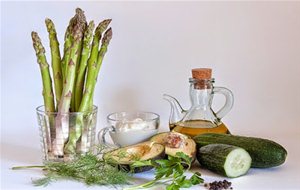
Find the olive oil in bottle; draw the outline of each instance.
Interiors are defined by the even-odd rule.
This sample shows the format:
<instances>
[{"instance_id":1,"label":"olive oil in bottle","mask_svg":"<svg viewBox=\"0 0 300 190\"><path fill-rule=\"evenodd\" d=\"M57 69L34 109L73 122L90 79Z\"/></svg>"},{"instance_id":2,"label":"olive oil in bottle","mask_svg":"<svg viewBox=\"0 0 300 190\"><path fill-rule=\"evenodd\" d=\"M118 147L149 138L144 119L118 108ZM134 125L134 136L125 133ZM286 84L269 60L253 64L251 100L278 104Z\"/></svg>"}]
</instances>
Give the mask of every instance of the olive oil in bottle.
<instances>
[{"instance_id":1,"label":"olive oil in bottle","mask_svg":"<svg viewBox=\"0 0 300 190\"><path fill-rule=\"evenodd\" d=\"M229 130L228 129L223 123L219 123L218 125L215 124L210 121L204 120L189 120L187 121L174 123L172 127L170 124L170 129L176 132L177 132L188 135L192 137L193 137L199 134L208 133L217 133L230 134Z\"/></svg>"},{"instance_id":2,"label":"olive oil in bottle","mask_svg":"<svg viewBox=\"0 0 300 190\"><path fill-rule=\"evenodd\" d=\"M192 78L189 79L190 87L190 94L191 106L189 110L184 110L179 103L175 98L169 95L164 95L164 98L170 103L171 107L171 112L169 120L169 125L170 129L176 132L182 133L193 137L194 136L205 133L224 133L222 134L230 133L228 129L221 121L221 120L231 109L233 105L233 96L232 92L228 89L223 87L218 87L214 86L214 78L212 78L212 69L208 68L197 68L192 70ZM215 94L219 94L225 96L225 101L223 106L219 110L215 111L212 107L213 98Z\"/></svg>"}]
</instances>

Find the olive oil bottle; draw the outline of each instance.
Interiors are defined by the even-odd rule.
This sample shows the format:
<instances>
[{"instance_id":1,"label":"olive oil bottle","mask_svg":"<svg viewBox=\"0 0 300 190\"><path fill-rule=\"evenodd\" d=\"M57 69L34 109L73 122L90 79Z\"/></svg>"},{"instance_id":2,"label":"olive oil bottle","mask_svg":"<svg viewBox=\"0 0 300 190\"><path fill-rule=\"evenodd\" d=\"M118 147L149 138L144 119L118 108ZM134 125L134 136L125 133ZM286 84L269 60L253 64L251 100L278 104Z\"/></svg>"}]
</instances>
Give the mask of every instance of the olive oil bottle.
<instances>
[{"instance_id":1,"label":"olive oil bottle","mask_svg":"<svg viewBox=\"0 0 300 190\"><path fill-rule=\"evenodd\" d=\"M212 70L208 68L200 68L198 69L193 69L192 72L193 77L189 79L190 87L190 94L191 106L189 110L184 110L179 103L175 98L169 95L164 95L164 99L165 99L170 103L171 107L171 112L169 120L169 126L171 130L191 136L195 136L199 134L208 133L221 133L226 134L230 133L228 129L221 120L231 109L233 105L233 96L232 92L228 89L223 87L214 87L214 78L211 77ZM225 96L225 102L223 106L220 110L215 111L212 107L213 98L215 94L220 94Z\"/></svg>"}]
</instances>

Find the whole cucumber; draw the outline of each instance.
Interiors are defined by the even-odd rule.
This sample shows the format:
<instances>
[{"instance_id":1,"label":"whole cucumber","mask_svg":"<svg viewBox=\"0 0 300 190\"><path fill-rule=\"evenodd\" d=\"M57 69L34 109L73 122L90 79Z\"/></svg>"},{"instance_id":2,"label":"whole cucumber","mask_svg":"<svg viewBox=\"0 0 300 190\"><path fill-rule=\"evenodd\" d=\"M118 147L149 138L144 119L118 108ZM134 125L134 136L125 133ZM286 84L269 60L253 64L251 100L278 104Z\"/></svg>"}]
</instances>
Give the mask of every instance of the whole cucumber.
<instances>
[{"instance_id":1,"label":"whole cucumber","mask_svg":"<svg viewBox=\"0 0 300 190\"><path fill-rule=\"evenodd\" d=\"M232 145L240 147L246 150L250 154L252 161L251 168L266 168L278 166L284 163L286 159L287 153L284 147L277 143L273 141L265 139L252 137L237 136L233 135L225 134L221 134L208 133L195 136L194 139L197 145L198 149L203 146L211 144L217 144L215 143Z\"/></svg>"}]
</instances>

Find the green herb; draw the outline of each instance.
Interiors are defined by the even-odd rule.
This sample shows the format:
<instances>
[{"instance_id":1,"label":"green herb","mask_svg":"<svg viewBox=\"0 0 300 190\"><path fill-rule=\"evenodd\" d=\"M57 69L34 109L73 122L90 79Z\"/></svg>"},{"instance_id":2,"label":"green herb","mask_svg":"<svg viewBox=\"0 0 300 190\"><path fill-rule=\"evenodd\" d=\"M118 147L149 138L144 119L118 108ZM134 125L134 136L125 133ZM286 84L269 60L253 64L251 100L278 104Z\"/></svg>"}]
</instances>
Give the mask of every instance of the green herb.
<instances>
[{"instance_id":1,"label":"green herb","mask_svg":"<svg viewBox=\"0 0 300 190\"><path fill-rule=\"evenodd\" d=\"M103 159L98 157L100 155L96 155L89 153L78 157L72 161L68 162L48 162L41 166L27 166L13 167L12 170L21 169L38 168L43 169L45 177L38 179L32 181L35 186L46 186L54 181L65 179L70 179L79 181L83 182L88 185L112 185L129 184L129 179L131 175L122 170L117 166L113 166L109 164Z\"/></svg>"},{"instance_id":2,"label":"green herb","mask_svg":"<svg viewBox=\"0 0 300 190\"><path fill-rule=\"evenodd\" d=\"M155 179L144 184L132 187L126 188L123 190L132 190L151 187L158 183L162 183L167 184L166 189L169 190L176 190L180 188L188 188L194 185L199 184L204 182L199 172L195 172L189 179L184 175L184 172L190 169L192 159L182 152L178 152L175 157L172 156L168 156L168 159L158 160L136 161L132 166L132 170L136 167L149 166L153 166L155 169Z\"/></svg>"}]
</instances>

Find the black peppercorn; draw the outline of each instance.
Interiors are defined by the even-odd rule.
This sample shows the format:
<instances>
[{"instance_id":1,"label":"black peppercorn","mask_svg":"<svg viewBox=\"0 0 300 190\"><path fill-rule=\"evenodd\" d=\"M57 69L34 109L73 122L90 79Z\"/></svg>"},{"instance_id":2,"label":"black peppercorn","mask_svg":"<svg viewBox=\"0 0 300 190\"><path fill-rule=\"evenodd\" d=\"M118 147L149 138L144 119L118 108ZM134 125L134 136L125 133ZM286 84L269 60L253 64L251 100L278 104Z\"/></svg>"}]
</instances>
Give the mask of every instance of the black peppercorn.
<instances>
[{"instance_id":1,"label":"black peppercorn","mask_svg":"<svg viewBox=\"0 0 300 190\"><path fill-rule=\"evenodd\" d=\"M204 186L205 187L209 189L210 190L221 190L234 189L231 186L232 183L226 180L222 180L224 181L216 181L209 183L205 183Z\"/></svg>"}]
</instances>

